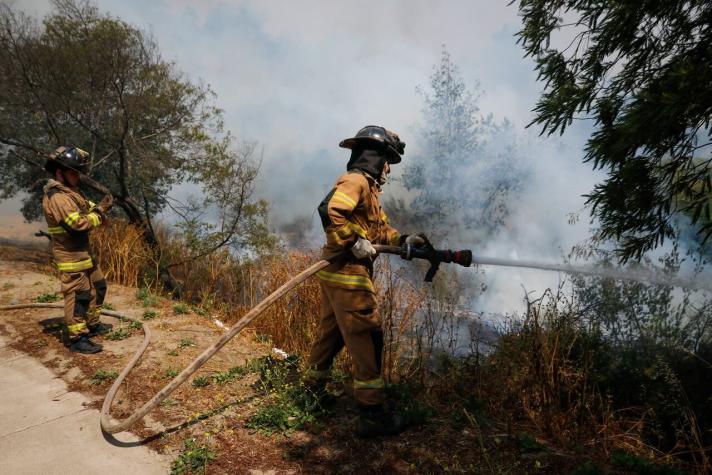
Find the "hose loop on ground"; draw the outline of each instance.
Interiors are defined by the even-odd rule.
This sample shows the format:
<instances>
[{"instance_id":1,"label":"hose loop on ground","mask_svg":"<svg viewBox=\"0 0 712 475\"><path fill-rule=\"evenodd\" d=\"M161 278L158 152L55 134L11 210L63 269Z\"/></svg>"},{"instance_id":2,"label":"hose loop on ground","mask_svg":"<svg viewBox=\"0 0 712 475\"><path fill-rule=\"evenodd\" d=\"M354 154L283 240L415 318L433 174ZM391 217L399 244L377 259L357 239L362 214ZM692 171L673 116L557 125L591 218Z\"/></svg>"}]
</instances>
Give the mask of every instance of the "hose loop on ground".
<instances>
[{"instance_id":1,"label":"hose loop on ground","mask_svg":"<svg viewBox=\"0 0 712 475\"><path fill-rule=\"evenodd\" d=\"M229 341L239 333L253 320L271 306L274 302L311 276L323 269L336 260L344 257L349 253L343 253L318 261L284 284L254 307L212 345L208 348L177 376L166 385L148 401L127 418L113 422L110 413L111 406L121 385L127 376L133 369L149 345L150 339L150 330L147 324L142 324L144 339L127 364L115 380L104 399L100 415L100 424L103 431L110 434L118 433L126 430L144 417L164 400L190 377ZM63 304L30 303L16 305L0 306L0 310L12 310L28 308L64 308ZM396 246L375 245L376 250L381 253L400 253L400 248ZM102 310L101 314L120 319L137 320L117 312Z\"/></svg>"}]
</instances>

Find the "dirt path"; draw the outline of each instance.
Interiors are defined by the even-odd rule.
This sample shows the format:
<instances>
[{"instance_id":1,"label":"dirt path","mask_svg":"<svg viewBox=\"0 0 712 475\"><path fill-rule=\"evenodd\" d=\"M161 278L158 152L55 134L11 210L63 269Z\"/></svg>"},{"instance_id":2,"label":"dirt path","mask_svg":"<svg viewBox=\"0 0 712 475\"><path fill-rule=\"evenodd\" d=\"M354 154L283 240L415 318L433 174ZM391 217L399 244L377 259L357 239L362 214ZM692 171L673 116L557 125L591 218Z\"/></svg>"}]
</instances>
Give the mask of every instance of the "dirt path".
<instances>
[{"instance_id":1,"label":"dirt path","mask_svg":"<svg viewBox=\"0 0 712 475\"><path fill-rule=\"evenodd\" d=\"M9 339L0 335L0 438L3 472L15 474L60 473L111 474L163 474L168 471L170 459L136 443L138 438L129 434L121 434L122 446L109 443L103 438L98 422L99 412L91 407L91 400L77 392L69 391L67 384L33 358L8 346Z\"/></svg>"}]
</instances>

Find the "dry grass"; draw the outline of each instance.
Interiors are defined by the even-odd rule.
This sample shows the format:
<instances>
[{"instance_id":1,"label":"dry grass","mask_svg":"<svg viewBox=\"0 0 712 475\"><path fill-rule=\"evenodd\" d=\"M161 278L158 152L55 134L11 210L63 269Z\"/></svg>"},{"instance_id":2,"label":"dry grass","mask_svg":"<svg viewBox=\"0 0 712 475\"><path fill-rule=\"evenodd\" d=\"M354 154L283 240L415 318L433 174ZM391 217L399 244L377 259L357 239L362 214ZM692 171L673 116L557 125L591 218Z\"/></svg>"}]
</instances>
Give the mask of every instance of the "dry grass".
<instances>
[{"instance_id":1,"label":"dry grass","mask_svg":"<svg viewBox=\"0 0 712 475\"><path fill-rule=\"evenodd\" d=\"M143 239L143 232L139 227L115 220L111 220L107 225L102 226L91 233L91 239L94 252L107 279L125 286L138 287L141 282L142 275L152 265L151 252Z\"/></svg>"},{"instance_id":2,"label":"dry grass","mask_svg":"<svg viewBox=\"0 0 712 475\"><path fill-rule=\"evenodd\" d=\"M386 344L383 361L385 377L391 382L405 381L417 387L418 397L443 410L457 413L460 420L471 413L463 407L474 398L485 403L487 415L497 422L497 430L513 433L523 429L556 446L606 460L614 449L622 449L662 461L671 457L643 442L640 409L632 411L613 407L609 398L599 390L591 374L595 363L574 303L559 290L529 302L525 319L505 329L492 354L464 360L453 358L438 367L433 350L437 345L451 351L457 338L458 319L455 300L437 299L422 286L414 285L387 258L377 260L377 285L382 303L381 311ZM320 257L317 252L291 252L263 257L255 261L241 261L224 249L206 257L174 268L174 274L183 283L186 300L209 310L228 322L234 322L267 295ZM305 357L315 336L321 291L316 279L308 279L252 323L251 330L257 335L269 335L272 345ZM94 236L100 260L109 279L131 286L156 284L141 281L142 272L149 277L156 264L141 242L140 230L115 221ZM699 434L692 431L681 439L687 454L692 453L697 467L704 471L708 465L708 449L702 447ZM180 260L188 254L180 238L162 232L166 259ZM343 355L336 363L348 373L349 356Z\"/></svg>"}]
</instances>

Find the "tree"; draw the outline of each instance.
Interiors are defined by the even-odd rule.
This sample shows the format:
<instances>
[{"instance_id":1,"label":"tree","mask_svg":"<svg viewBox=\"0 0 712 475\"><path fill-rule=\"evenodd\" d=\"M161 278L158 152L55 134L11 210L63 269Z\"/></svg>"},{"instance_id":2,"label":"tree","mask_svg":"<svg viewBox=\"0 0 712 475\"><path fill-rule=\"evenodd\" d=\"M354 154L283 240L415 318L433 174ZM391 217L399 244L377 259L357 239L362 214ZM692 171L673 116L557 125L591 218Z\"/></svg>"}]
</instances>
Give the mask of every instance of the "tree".
<instances>
[{"instance_id":1,"label":"tree","mask_svg":"<svg viewBox=\"0 0 712 475\"><path fill-rule=\"evenodd\" d=\"M224 130L221 110L213 104L214 94L207 85L191 83L173 64L162 59L155 41L148 34L118 19L102 13L88 1L56 0L54 12L41 23L0 3L0 157L4 165L0 170L0 197L8 198L21 191L29 191L22 210L27 220L40 217L41 185L46 177L41 165L47 153L60 145L71 144L87 149L93 158L87 183L97 192L111 191L130 222L144 226L146 239L160 258L161 249L150 219L168 205L170 188L187 181L197 183L205 193L201 209L214 211L195 236L203 240L191 259L198 258L224 245L247 245L252 241L241 233L253 230L261 232L267 210L265 204L252 202L252 192L259 165L254 156L255 145L237 146L232 136ZM172 263L162 262L162 280L170 289L177 285L168 270ZM195 216L183 215L195 226Z\"/></svg>"},{"instance_id":2,"label":"tree","mask_svg":"<svg viewBox=\"0 0 712 475\"><path fill-rule=\"evenodd\" d=\"M607 178L595 186L587 198L593 217L598 219L600 239L615 239L618 244L617 254L620 260L640 259L644 253L676 235L675 221L686 214L696 224L702 243L712 234L710 217L712 142L710 123L712 116L712 3L700 0L647 1L643 2L519 0L519 11L524 24L517 36L527 55L533 58L545 89L534 110L536 115L532 123L542 126L542 134L563 133L574 119L591 119L595 129L586 146L584 160L607 173Z\"/></svg>"},{"instance_id":3,"label":"tree","mask_svg":"<svg viewBox=\"0 0 712 475\"><path fill-rule=\"evenodd\" d=\"M423 227L441 243L451 241L457 236L465 236L469 239L486 239L504 224L509 212L508 202L513 192L520 190L523 174L519 159L513 125L506 119L497 124L491 116L483 116L476 105L481 91L476 87L474 92L469 91L447 50L443 48L440 63L434 67L428 90L418 89L424 101L423 120L416 145L417 153L407 159L401 180L406 189L416 194L408 207L401 203L395 218L401 225Z\"/></svg>"}]
</instances>

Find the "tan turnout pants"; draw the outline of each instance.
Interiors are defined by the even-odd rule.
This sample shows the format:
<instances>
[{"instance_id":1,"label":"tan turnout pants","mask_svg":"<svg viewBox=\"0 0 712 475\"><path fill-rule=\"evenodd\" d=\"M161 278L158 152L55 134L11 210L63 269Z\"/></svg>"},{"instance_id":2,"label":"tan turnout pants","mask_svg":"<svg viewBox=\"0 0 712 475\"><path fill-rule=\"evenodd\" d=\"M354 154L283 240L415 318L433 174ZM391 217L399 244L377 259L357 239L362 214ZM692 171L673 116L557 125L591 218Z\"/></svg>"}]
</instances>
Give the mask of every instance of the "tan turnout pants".
<instances>
[{"instance_id":1,"label":"tan turnout pants","mask_svg":"<svg viewBox=\"0 0 712 475\"><path fill-rule=\"evenodd\" d=\"M359 404L367 406L379 405L385 401L384 382L381 375L381 360L383 345L383 334L375 294L365 290L355 290L331 287L321 282L321 310L316 339L312 346L306 376L307 381L316 382L327 378L335 357L345 345L353 359L354 397Z\"/></svg>"},{"instance_id":2,"label":"tan turnout pants","mask_svg":"<svg viewBox=\"0 0 712 475\"><path fill-rule=\"evenodd\" d=\"M68 333L70 341L75 340L89 332L88 327L92 327L99 323L99 317L100 307L104 300L107 288L106 279L97 264L90 269L74 272L60 272L61 290L64 297L64 320Z\"/></svg>"}]
</instances>

